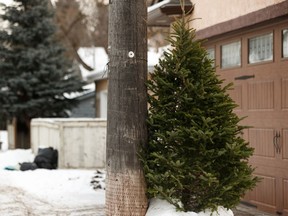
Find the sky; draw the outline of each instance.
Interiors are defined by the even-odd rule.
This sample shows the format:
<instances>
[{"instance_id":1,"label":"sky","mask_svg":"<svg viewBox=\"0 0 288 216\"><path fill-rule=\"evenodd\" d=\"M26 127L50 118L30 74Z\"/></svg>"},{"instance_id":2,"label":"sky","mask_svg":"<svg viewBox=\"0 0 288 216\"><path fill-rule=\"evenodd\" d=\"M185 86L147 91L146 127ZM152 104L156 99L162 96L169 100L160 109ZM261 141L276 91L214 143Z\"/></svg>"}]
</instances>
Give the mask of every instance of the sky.
<instances>
[{"instance_id":1,"label":"sky","mask_svg":"<svg viewBox=\"0 0 288 216\"><path fill-rule=\"evenodd\" d=\"M10 171L3 169L7 166L17 168L19 163L24 162L32 162L35 156L32 153L31 149L25 150L18 149L12 150L2 149L0 152L0 215L13 216L29 207L29 212L33 215L48 215L47 212L50 212L49 216L62 215L105 215L105 190L101 189L94 190L90 183L93 176L95 176L96 170L62 169L53 170L37 169L33 171L20 171L18 170ZM210 211L197 213L191 212L177 212L175 207L165 201L157 199L151 199L146 216L210 216ZM212 216L233 216L232 211L219 207L218 214L214 212ZM2 131L2 140L4 140L5 132ZM102 169L103 174L101 178L105 178L105 173ZM4 207L9 205L9 209Z\"/></svg>"}]
</instances>

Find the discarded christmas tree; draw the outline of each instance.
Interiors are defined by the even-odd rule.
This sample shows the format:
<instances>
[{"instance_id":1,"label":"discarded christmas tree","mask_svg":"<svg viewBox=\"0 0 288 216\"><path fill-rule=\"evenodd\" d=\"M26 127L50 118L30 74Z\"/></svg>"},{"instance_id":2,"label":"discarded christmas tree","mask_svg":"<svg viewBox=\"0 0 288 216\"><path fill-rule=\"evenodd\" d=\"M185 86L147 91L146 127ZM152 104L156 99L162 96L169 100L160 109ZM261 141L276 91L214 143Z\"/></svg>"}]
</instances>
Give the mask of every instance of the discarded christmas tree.
<instances>
[{"instance_id":1,"label":"discarded christmas tree","mask_svg":"<svg viewBox=\"0 0 288 216\"><path fill-rule=\"evenodd\" d=\"M215 210L220 206L231 208L238 204L245 192L254 187L258 179L252 176L253 170L248 163L248 158L253 154L253 149L249 147L247 142L241 137L244 127L239 125L240 119L232 110L237 106L226 91L231 88L232 84L223 87L223 82L216 74L212 62L207 56L207 52L195 38L195 30L187 28L189 20L184 17L173 24L173 33L169 39L172 48L164 53L164 57L159 62L147 85L149 92L149 114L148 121L149 143L143 153L142 158L148 189L148 196L153 197L159 197L167 200L181 210L198 212L208 208Z\"/></svg>"},{"instance_id":2,"label":"discarded christmas tree","mask_svg":"<svg viewBox=\"0 0 288 216\"><path fill-rule=\"evenodd\" d=\"M74 76L71 70L71 66L64 57L63 53L63 49L56 41L54 35L56 30L53 21L53 12L49 6L49 0L15 0L11 6L2 5L3 13L0 18L6 22L7 26L0 31L0 115L6 119L17 119L17 129L22 130L18 140L22 143L15 147L30 148L29 144L30 119L40 117L62 117L68 115L67 111L76 103L75 99L71 99L66 96L73 92L81 91L83 83ZM20 137L28 137L21 141Z\"/></svg>"}]
</instances>

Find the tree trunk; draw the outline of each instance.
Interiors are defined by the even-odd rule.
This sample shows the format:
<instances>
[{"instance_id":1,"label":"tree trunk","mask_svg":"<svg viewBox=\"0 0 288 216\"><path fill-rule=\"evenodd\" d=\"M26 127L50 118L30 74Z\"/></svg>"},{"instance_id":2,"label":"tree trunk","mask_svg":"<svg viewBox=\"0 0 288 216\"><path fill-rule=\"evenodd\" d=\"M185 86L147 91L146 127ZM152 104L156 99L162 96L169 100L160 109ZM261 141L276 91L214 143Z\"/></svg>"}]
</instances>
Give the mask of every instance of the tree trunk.
<instances>
[{"instance_id":1,"label":"tree trunk","mask_svg":"<svg viewBox=\"0 0 288 216\"><path fill-rule=\"evenodd\" d=\"M29 117L23 118L16 118L16 125L15 123L16 131L15 148L26 149L27 149L31 148L30 141L30 132L31 134L30 121L31 121Z\"/></svg>"},{"instance_id":2,"label":"tree trunk","mask_svg":"<svg viewBox=\"0 0 288 216\"><path fill-rule=\"evenodd\" d=\"M106 153L107 167L106 215L111 216L144 216L147 209L146 188L142 168L137 155L141 146L145 146L147 142L147 128L146 124L147 112L147 97L145 84L147 77L147 13L146 0L110 0L109 17L109 67L108 108L107 139L107 149Z\"/></svg>"}]
</instances>

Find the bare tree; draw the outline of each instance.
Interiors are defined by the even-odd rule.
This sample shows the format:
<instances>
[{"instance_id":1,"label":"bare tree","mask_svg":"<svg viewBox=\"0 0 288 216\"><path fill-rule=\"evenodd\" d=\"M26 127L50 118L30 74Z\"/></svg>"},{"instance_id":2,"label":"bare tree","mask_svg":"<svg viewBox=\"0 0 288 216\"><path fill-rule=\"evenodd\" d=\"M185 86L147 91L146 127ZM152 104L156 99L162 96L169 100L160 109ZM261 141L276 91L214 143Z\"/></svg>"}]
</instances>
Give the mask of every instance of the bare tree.
<instances>
[{"instance_id":1,"label":"bare tree","mask_svg":"<svg viewBox=\"0 0 288 216\"><path fill-rule=\"evenodd\" d=\"M66 54L71 60L75 60L90 72L94 69L91 65L87 65L85 61L78 55L77 50L81 47L89 47L93 46L98 47L103 47L108 54L108 0L58 0L55 2L56 12L56 21L59 26L58 38L63 42L66 48ZM167 45L168 43L165 39L169 34L169 28L149 27L148 30L148 47L158 48ZM158 0L147 0L147 6L150 6L158 2Z\"/></svg>"},{"instance_id":2,"label":"bare tree","mask_svg":"<svg viewBox=\"0 0 288 216\"><path fill-rule=\"evenodd\" d=\"M108 6L105 2L105 0L59 0L55 2L56 14L56 23L58 24L59 30L57 36L60 41L65 45L66 49L66 54L69 59L73 60L77 60L86 70L91 71L95 69L89 65L78 55L77 50L81 47L89 47L93 46L98 47L103 47L107 52L108 36Z\"/></svg>"},{"instance_id":3,"label":"bare tree","mask_svg":"<svg viewBox=\"0 0 288 216\"><path fill-rule=\"evenodd\" d=\"M77 51L80 47L86 44L89 44L89 32L85 23L85 14L80 10L79 5L75 0L58 0L56 3L56 23L58 24L59 30L57 36L59 40L63 43L66 48L66 55L70 60L76 59L81 65L86 69L92 72L93 68L85 63L78 54Z\"/></svg>"},{"instance_id":4,"label":"bare tree","mask_svg":"<svg viewBox=\"0 0 288 216\"><path fill-rule=\"evenodd\" d=\"M147 17L146 0L112 0L109 10L109 43L110 47L109 54L110 59L109 66L108 110L107 141L107 149L106 153L107 167L106 213L106 215L111 216L117 215L124 216L130 215L137 216L144 216L147 208L147 200L145 195L146 189L142 168L137 154L140 148L145 146L147 142L147 129L146 125L147 111L147 96L145 84L147 77L147 26L146 21Z\"/></svg>"},{"instance_id":5,"label":"bare tree","mask_svg":"<svg viewBox=\"0 0 288 216\"><path fill-rule=\"evenodd\" d=\"M81 11L86 15L86 19L85 17L87 27L89 31L91 42L94 46L99 47L103 47L106 51L107 53L108 43L108 0L77 0L79 3Z\"/></svg>"}]
</instances>

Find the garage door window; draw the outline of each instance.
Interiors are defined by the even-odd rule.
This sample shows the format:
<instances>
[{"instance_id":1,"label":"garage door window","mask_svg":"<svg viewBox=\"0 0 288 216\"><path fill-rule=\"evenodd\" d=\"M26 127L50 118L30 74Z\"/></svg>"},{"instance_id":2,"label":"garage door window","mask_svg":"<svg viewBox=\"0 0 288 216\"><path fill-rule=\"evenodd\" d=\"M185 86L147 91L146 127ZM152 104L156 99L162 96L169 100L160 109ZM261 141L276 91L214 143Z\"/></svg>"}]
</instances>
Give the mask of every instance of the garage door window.
<instances>
[{"instance_id":1,"label":"garage door window","mask_svg":"<svg viewBox=\"0 0 288 216\"><path fill-rule=\"evenodd\" d=\"M223 45L221 47L221 67L223 68L227 68L241 66L241 43L239 40L238 42L234 42L229 44Z\"/></svg>"},{"instance_id":2,"label":"garage door window","mask_svg":"<svg viewBox=\"0 0 288 216\"><path fill-rule=\"evenodd\" d=\"M249 63L256 63L264 61L269 61L273 60L273 33L268 33L270 34L267 34L255 37L249 39Z\"/></svg>"},{"instance_id":3,"label":"garage door window","mask_svg":"<svg viewBox=\"0 0 288 216\"><path fill-rule=\"evenodd\" d=\"M284 29L286 30L283 30L283 36L282 49L283 57L286 57L284 58L288 57L288 29Z\"/></svg>"}]
</instances>

